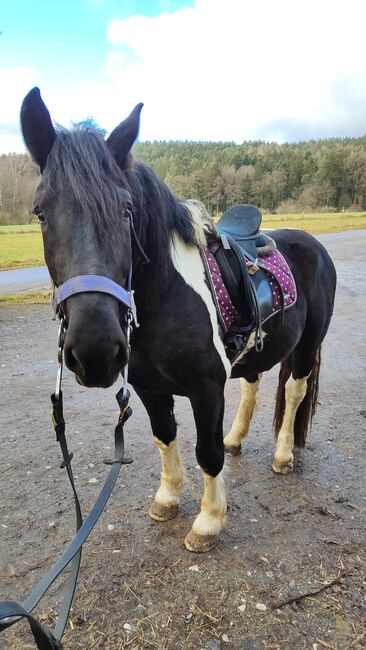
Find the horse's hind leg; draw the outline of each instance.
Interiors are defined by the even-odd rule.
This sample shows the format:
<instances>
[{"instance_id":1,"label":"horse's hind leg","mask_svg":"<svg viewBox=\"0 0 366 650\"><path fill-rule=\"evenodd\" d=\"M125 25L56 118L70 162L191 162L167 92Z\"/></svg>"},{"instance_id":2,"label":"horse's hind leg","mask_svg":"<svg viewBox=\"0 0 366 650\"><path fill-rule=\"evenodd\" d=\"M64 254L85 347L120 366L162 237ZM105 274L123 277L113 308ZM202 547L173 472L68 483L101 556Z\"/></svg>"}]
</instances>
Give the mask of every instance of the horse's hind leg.
<instances>
[{"instance_id":1,"label":"horse's hind leg","mask_svg":"<svg viewBox=\"0 0 366 650\"><path fill-rule=\"evenodd\" d=\"M256 397L259 386L261 375L256 375L249 379L251 380L240 379L241 394L241 398L238 410L234 420L230 431L224 439L225 450L235 455L239 453L241 448L241 440L247 435L254 410L256 406Z\"/></svg>"},{"instance_id":2,"label":"horse's hind leg","mask_svg":"<svg viewBox=\"0 0 366 650\"><path fill-rule=\"evenodd\" d=\"M202 498L200 511L195 520L191 530L185 538L185 545L188 550L196 552L205 552L214 547L221 531L225 524L227 507L224 481L221 473L224 462L223 427L224 402L223 387L211 386L207 391L202 387L201 393L190 398L194 414L197 432L196 456L199 464L203 471L204 485L204 493Z\"/></svg>"},{"instance_id":3,"label":"horse's hind leg","mask_svg":"<svg viewBox=\"0 0 366 650\"><path fill-rule=\"evenodd\" d=\"M297 410L305 396L307 388L307 377L296 379L291 375L287 381L285 387L285 400L286 404L281 427L277 435L275 456L272 467L276 473L287 474L291 472L293 468L294 427Z\"/></svg>"},{"instance_id":4,"label":"horse's hind leg","mask_svg":"<svg viewBox=\"0 0 366 650\"><path fill-rule=\"evenodd\" d=\"M153 502L149 509L150 517L158 521L165 521L177 515L180 495L184 479L184 469L181 462L176 433L177 428L173 411L174 401L171 395L150 394L144 391L136 390L144 405L149 415L155 443L160 451L162 466L160 485Z\"/></svg>"},{"instance_id":5,"label":"horse's hind leg","mask_svg":"<svg viewBox=\"0 0 366 650\"><path fill-rule=\"evenodd\" d=\"M318 384L320 364L320 347L314 350L306 348L300 344L289 358L281 366L278 389L276 399L276 407L274 420L276 439L276 450L272 468L276 473L287 474L293 470L293 446L304 447L309 424L315 411L318 389Z\"/></svg>"}]
</instances>

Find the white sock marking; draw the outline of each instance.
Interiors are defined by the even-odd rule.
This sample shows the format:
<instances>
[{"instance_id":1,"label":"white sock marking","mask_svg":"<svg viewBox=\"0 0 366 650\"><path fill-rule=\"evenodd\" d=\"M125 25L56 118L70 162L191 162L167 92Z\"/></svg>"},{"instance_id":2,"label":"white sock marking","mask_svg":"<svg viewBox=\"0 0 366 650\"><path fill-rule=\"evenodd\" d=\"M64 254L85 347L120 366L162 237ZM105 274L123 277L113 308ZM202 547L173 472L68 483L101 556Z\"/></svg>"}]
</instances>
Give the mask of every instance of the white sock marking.
<instances>
[{"instance_id":1,"label":"white sock marking","mask_svg":"<svg viewBox=\"0 0 366 650\"><path fill-rule=\"evenodd\" d=\"M216 477L212 477L205 473L203 474L204 478L204 492L201 503L201 509L192 526L192 530L199 535L206 536L218 535L225 524L227 506L226 501L225 486L221 471Z\"/></svg>"},{"instance_id":2,"label":"white sock marking","mask_svg":"<svg viewBox=\"0 0 366 650\"><path fill-rule=\"evenodd\" d=\"M154 442L158 447L161 455L162 465L161 479L160 486L155 496L155 501L162 505L168 506L179 504L180 494L184 479L184 469L181 461L177 439L173 440L169 445L166 445L154 436Z\"/></svg>"},{"instance_id":3,"label":"white sock marking","mask_svg":"<svg viewBox=\"0 0 366 650\"><path fill-rule=\"evenodd\" d=\"M285 411L282 425L277 437L275 458L275 462L280 466L292 461L293 457L294 435L294 425L297 409L305 396L307 388L307 377L295 379L291 375L286 383L285 390Z\"/></svg>"},{"instance_id":4,"label":"white sock marking","mask_svg":"<svg viewBox=\"0 0 366 650\"><path fill-rule=\"evenodd\" d=\"M230 431L227 435L224 440L225 445L237 447L240 446L241 440L248 432L250 423L256 404L256 397L259 386L261 375L256 382L250 383L241 377L240 381L241 393L241 398L238 410L234 420Z\"/></svg>"}]
</instances>

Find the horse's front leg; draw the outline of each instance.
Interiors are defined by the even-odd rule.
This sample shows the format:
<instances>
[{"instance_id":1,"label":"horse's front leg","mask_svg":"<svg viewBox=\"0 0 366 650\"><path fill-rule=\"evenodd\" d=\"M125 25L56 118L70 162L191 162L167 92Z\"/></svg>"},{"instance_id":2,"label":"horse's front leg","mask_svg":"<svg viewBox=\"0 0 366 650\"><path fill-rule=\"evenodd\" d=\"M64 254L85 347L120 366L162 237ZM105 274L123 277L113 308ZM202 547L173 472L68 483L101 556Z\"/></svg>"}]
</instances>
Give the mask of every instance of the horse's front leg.
<instances>
[{"instance_id":1,"label":"horse's front leg","mask_svg":"<svg viewBox=\"0 0 366 650\"><path fill-rule=\"evenodd\" d=\"M191 530L185 538L185 545L188 550L196 552L205 552L214 547L221 531L225 524L227 507L224 481L222 475L224 460L223 427L224 401L223 389L214 385L205 387L207 389L200 388L201 392L190 397L197 430L197 437L196 454L198 462L203 471L204 485L204 493L201 502L201 509L194 522Z\"/></svg>"},{"instance_id":2,"label":"horse's front leg","mask_svg":"<svg viewBox=\"0 0 366 650\"><path fill-rule=\"evenodd\" d=\"M177 427L174 415L174 401L172 395L162 395L149 393L135 389L147 410L150 420L155 442L161 454L162 466L160 485L153 502L149 509L150 517L158 521L165 521L177 515L181 491L184 479L184 469L181 461L176 434Z\"/></svg>"}]
</instances>

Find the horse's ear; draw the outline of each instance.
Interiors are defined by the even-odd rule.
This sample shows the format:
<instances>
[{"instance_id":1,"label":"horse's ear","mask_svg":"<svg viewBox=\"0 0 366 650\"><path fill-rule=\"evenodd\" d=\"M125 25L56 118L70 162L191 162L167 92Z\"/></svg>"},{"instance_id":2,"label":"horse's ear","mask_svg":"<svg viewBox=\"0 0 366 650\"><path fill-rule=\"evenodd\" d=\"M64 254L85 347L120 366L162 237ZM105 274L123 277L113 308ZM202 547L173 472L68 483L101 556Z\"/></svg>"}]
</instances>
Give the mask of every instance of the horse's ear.
<instances>
[{"instance_id":1,"label":"horse's ear","mask_svg":"<svg viewBox=\"0 0 366 650\"><path fill-rule=\"evenodd\" d=\"M140 113L144 103L139 103L133 110L129 116L114 129L107 139L106 142L116 160L119 167L123 170L127 165L128 155L138 135L140 119Z\"/></svg>"},{"instance_id":2,"label":"horse's ear","mask_svg":"<svg viewBox=\"0 0 366 650\"><path fill-rule=\"evenodd\" d=\"M52 148L56 135L49 112L42 99L39 88L35 87L27 94L22 103L20 117L21 127L25 143L30 153L33 160L39 165L41 172L45 169L48 156Z\"/></svg>"}]
</instances>

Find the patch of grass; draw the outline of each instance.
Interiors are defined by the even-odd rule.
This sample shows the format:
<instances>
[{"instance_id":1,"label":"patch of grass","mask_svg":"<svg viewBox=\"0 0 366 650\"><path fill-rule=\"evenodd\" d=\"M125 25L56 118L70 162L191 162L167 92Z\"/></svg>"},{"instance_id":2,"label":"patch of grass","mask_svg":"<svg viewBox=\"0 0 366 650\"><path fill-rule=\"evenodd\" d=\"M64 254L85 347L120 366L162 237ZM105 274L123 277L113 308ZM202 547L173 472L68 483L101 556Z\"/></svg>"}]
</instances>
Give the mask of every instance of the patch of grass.
<instances>
[{"instance_id":1,"label":"patch of grass","mask_svg":"<svg viewBox=\"0 0 366 650\"><path fill-rule=\"evenodd\" d=\"M0 235L5 234L19 232L40 232L41 228L38 222L29 224L9 225L0 225Z\"/></svg>"},{"instance_id":2,"label":"patch of grass","mask_svg":"<svg viewBox=\"0 0 366 650\"><path fill-rule=\"evenodd\" d=\"M22 305L41 304L50 304L50 291L45 292L45 291L40 292L30 291L25 291L16 293L0 296L0 304Z\"/></svg>"},{"instance_id":3,"label":"patch of grass","mask_svg":"<svg viewBox=\"0 0 366 650\"><path fill-rule=\"evenodd\" d=\"M358 229L366 229L366 213L320 213L308 214L267 215L263 215L262 227L275 229L280 228L295 228L303 230L313 234L337 232Z\"/></svg>"},{"instance_id":4,"label":"patch of grass","mask_svg":"<svg viewBox=\"0 0 366 650\"><path fill-rule=\"evenodd\" d=\"M41 230L38 224L24 224L15 226L0 226L0 270L37 266L45 264L44 260ZM263 215L262 227L274 229L281 228L296 228L305 230L313 234L343 231L366 228L366 213L311 213L303 214Z\"/></svg>"},{"instance_id":5,"label":"patch of grass","mask_svg":"<svg viewBox=\"0 0 366 650\"><path fill-rule=\"evenodd\" d=\"M0 270L15 268L23 268L27 267L40 266L45 264L44 260L42 236L39 228L37 229L33 226L33 231L29 228L23 232L24 225L17 226L18 230L14 231L4 230L10 227L2 227L0 234Z\"/></svg>"}]
</instances>

